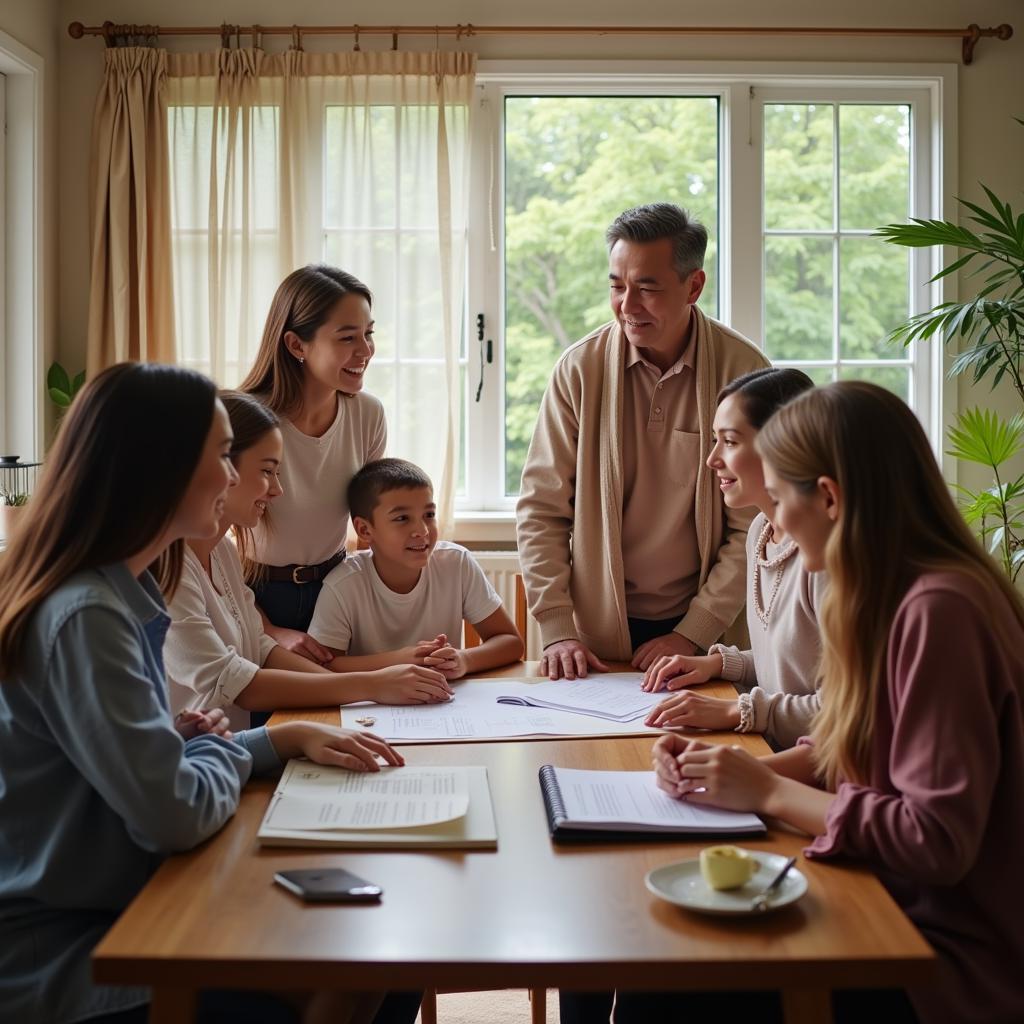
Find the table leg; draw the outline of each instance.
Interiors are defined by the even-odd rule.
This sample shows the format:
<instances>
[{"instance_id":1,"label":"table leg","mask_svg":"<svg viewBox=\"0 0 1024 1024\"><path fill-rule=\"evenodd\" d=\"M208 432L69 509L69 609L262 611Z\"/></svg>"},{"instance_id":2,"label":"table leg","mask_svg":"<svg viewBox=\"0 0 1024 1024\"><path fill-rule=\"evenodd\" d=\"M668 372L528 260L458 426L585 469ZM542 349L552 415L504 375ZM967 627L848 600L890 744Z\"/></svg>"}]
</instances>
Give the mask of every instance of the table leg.
<instances>
[{"instance_id":1,"label":"table leg","mask_svg":"<svg viewBox=\"0 0 1024 1024\"><path fill-rule=\"evenodd\" d=\"M832 1024L833 1019L829 989L809 989L787 988L782 991L783 1007L783 1016L785 1024Z\"/></svg>"},{"instance_id":2,"label":"table leg","mask_svg":"<svg viewBox=\"0 0 1024 1024\"><path fill-rule=\"evenodd\" d=\"M197 991L177 988L153 988L149 1017L149 1024L185 1024L195 1020L197 1000Z\"/></svg>"},{"instance_id":3,"label":"table leg","mask_svg":"<svg viewBox=\"0 0 1024 1024\"><path fill-rule=\"evenodd\" d=\"M529 989L529 997L531 1005L531 1024L546 1024L547 1017L546 1004L546 996L547 992L546 988Z\"/></svg>"},{"instance_id":4,"label":"table leg","mask_svg":"<svg viewBox=\"0 0 1024 1024\"><path fill-rule=\"evenodd\" d=\"M437 1024L437 995L436 990L428 989L424 991L421 1005L420 1016L421 1024Z\"/></svg>"}]
</instances>

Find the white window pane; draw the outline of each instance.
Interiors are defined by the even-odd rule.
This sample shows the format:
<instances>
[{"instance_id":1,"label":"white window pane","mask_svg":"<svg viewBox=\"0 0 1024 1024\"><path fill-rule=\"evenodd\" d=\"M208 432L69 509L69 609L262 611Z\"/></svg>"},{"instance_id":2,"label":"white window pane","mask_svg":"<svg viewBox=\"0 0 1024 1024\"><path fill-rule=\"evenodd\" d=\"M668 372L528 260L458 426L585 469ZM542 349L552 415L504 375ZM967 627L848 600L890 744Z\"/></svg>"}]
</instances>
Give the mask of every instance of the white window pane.
<instances>
[{"instance_id":1,"label":"white window pane","mask_svg":"<svg viewBox=\"0 0 1024 1024\"><path fill-rule=\"evenodd\" d=\"M625 208L659 201L677 202L708 227L711 240L704 265L709 279L699 305L712 315L717 315L718 291L718 103L713 97L516 96L505 99L505 256L506 494L518 494L522 465L543 390L559 352L611 318L607 295L607 258L603 231Z\"/></svg>"},{"instance_id":2,"label":"white window pane","mask_svg":"<svg viewBox=\"0 0 1024 1024\"><path fill-rule=\"evenodd\" d=\"M909 214L910 182L910 111L907 105L843 105L839 107L840 225L842 229L874 229L885 224L905 221Z\"/></svg>"},{"instance_id":3,"label":"white window pane","mask_svg":"<svg viewBox=\"0 0 1024 1024\"><path fill-rule=\"evenodd\" d=\"M769 236L765 239L765 350L771 360L810 360L831 359L833 354L833 243L832 238Z\"/></svg>"},{"instance_id":4,"label":"white window pane","mask_svg":"<svg viewBox=\"0 0 1024 1024\"><path fill-rule=\"evenodd\" d=\"M833 107L829 104L787 104L768 104L764 109L764 167L765 227L770 230L831 230L834 222L833 195L834 164L833 155Z\"/></svg>"},{"instance_id":5,"label":"white window pane","mask_svg":"<svg viewBox=\"0 0 1024 1024\"><path fill-rule=\"evenodd\" d=\"M890 345L885 340L889 332L907 318L909 311L909 250L889 244L879 238L861 237L841 237L839 244L840 274L840 356L849 359L905 359L908 351L901 345Z\"/></svg>"},{"instance_id":6,"label":"white window pane","mask_svg":"<svg viewBox=\"0 0 1024 1024\"><path fill-rule=\"evenodd\" d=\"M861 380L870 382L891 391L906 402L910 403L910 368L905 366L901 367L869 367L842 365L839 370L839 380Z\"/></svg>"}]
</instances>

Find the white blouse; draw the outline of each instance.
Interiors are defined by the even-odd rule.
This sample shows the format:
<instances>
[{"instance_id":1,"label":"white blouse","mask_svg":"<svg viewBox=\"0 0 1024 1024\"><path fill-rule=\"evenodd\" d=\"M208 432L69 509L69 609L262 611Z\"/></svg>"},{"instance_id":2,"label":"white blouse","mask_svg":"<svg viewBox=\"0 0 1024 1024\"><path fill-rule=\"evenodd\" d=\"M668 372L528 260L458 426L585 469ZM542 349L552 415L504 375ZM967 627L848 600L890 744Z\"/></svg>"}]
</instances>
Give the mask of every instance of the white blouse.
<instances>
[{"instance_id":1,"label":"white blouse","mask_svg":"<svg viewBox=\"0 0 1024 1024\"><path fill-rule=\"evenodd\" d=\"M169 608L172 621L164 647L164 655L172 714L176 715L185 709L204 710L220 707L227 712L233 730L247 729L250 723L250 713L233 703L266 660L276 643L264 630L252 590L245 584L241 565L234 544L226 535L211 552L211 576L207 575L196 555L186 546L182 577Z\"/></svg>"}]
</instances>

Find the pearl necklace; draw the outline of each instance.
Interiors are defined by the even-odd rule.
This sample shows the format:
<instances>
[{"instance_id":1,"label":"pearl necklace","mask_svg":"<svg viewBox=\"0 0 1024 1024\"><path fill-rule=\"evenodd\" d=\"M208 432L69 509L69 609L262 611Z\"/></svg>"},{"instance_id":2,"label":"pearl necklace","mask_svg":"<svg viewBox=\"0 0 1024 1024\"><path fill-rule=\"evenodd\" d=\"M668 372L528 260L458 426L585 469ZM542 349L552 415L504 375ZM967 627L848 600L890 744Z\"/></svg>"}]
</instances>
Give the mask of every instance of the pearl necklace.
<instances>
[{"instance_id":1,"label":"pearl necklace","mask_svg":"<svg viewBox=\"0 0 1024 1024\"><path fill-rule=\"evenodd\" d=\"M753 568L753 600L755 611L765 630L767 630L769 617L780 588L786 562L797 552L797 545L792 542L771 560L767 560L767 544L773 530L773 524L767 520L760 534L755 549L755 558ZM760 577L761 568L776 571L767 605L762 600Z\"/></svg>"}]
</instances>

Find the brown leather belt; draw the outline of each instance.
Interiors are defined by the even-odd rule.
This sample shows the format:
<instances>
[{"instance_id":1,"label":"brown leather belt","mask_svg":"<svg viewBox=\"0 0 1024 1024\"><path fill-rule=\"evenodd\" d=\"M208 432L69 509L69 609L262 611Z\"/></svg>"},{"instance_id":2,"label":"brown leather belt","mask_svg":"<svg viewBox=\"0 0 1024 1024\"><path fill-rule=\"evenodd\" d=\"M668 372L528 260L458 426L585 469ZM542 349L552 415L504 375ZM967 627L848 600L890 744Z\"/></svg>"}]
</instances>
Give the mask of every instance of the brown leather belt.
<instances>
[{"instance_id":1,"label":"brown leather belt","mask_svg":"<svg viewBox=\"0 0 1024 1024\"><path fill-rule=\"evenodd\" d=\"M287 581L297 584L303 584L320 581L336 566L346 558L346 550L341 550L330 558L318 564L312 565L304 565L294 564L283 566L263 565L261 574L265 580L276 582Z\"/></svg>"}]
</instances>

